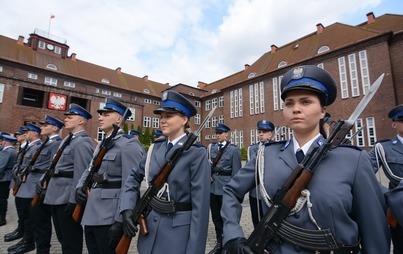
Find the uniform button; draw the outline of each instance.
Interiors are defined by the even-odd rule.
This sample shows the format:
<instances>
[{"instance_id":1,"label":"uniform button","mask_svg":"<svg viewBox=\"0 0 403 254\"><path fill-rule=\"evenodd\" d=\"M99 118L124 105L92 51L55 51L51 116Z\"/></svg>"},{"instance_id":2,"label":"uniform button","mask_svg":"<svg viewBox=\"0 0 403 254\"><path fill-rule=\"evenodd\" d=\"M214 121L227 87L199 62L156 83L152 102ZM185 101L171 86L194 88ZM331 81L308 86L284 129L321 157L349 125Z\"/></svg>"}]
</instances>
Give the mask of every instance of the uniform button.
<instances>
[{"instance_id":1,"label":"uniform button","mask_svg":"<svg viewBox=\"0 0 403 254\"><path fill-rule=\"evenodd\" d=\"M153 218L154 222L157 222L159 220L157 219L159 218L155 217Z\"/></svg>"}]
</instances>

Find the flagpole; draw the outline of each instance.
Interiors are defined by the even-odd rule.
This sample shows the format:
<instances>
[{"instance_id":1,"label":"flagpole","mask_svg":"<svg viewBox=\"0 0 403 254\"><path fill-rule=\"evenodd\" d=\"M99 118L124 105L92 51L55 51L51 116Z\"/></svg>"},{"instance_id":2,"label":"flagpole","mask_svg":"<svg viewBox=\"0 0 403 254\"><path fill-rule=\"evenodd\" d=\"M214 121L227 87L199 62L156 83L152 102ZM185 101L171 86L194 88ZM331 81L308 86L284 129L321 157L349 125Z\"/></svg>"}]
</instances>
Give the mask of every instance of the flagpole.
<instances>
[{"instance_id":1,"label":"flagpole","mask_svg":"<svg viewBox=\"0 0 403 254\"><path fill-rule=\"evenodd\" d=\"M50 31L51 21L55 16L51 13L50 15L48 29L48 38L50 38Z\"/></svg>"}]
</instances>

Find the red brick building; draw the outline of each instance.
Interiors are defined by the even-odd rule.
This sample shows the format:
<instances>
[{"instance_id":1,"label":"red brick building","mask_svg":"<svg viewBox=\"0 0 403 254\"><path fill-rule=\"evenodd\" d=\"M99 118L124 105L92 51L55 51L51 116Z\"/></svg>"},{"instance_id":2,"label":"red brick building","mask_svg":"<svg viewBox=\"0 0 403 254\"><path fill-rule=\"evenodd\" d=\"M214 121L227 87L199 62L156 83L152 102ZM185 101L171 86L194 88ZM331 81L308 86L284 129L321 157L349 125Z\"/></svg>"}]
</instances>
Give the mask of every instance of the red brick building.
<instances>
[{"instance_id":1,"label":"red brick building","mask_svg":"<svg viewBox=\"0 0 403 254\"><path fill-rule=\"evenodd\" d=\"M283 106L280 96L280 84L282 76L288 69L298 65L307 64L317 65L329 71L339 86L336 102L328 108L334 120L341 118L347 119L371 85L384 72L385 76L380 89L367 107L351 132L351 135L362 128L362 132L354 137L353 144L368 148L377 140L391 137L395 134L387 117L388 112L394 105L403 104L403 15L386 14L376 18L373 13L367 13L367 22L354 26L338 23L325 27L321 24L316 25L316 31L279 47L272 45L270 51L266 52L252 64L246 64L243 70L209 84L199 82L198 89L182 84L172 86L151 81L145 76L141 78L122 72L121 67L113 70L80 60L75 53L69 53L69 47L65 40L37 30L30 35L26 43L21 35L17 40L0 36L0 131L13 132L20 126L28 122L38 122L47 114L63 119L64 109L71 103L77 103L90 110L94 117L89 123L89 135L99 140L102 136L97 127L97 110L107 96L115 97L130 106L135 116L127 122L130 128L139 126L152 129L159 128L159 119L152 111L159 106L161 92L170 89L183 93L194 103L199 113L191 121L191 128L196 130L212 107L217 106L214 115L200 136L202 143L206 145L215 140L214 127L221 121L231 127L231 141L241 147L246 147L256 141L256 123L261 119L268 119L276 125L276 140L288 139L291 133L284 124L281 111Z\"/></svg>"}]
</instances>

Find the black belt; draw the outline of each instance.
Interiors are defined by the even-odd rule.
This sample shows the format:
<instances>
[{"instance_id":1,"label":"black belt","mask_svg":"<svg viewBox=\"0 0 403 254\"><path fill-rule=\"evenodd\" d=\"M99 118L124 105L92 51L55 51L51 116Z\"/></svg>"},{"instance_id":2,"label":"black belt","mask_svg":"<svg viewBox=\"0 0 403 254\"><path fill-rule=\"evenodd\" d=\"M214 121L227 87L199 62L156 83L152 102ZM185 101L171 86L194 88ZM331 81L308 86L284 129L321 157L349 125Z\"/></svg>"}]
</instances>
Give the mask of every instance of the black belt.
<instances>
[{"instance_id":1,"label":"black belt","mask_svg":"<svg viewBox=\"0 0 403 254\"><path fill-rule=\"evenodd\" d=\"M338 247L338 249L330 251L315 251L315 254L355 254L359 253L360 249L360 244L355 244L357 245L347 246L342 246Z\"/></svg>"},{"instance_id":2,"label":"black belt","mask_svg":"<svg viewBox=\"0 0 403 254\"><path fill-rule=\"evenodd\" d=\"M48 169L41 169L35 168L30 171L33 173L38 173L42 174L48 171L46 170Z\"/></svg>"},{"instance_id":3,"label":"black belt","mask_svg":"<svg viewBox=\"0 0 403 254\"><path fill-rule=\"evenodd\" d=\"M53 175L53 177L69 178L73 178L74 174L74 172L72 171L59 171L58 173Z\"/></svg>"},{"instance_id":4,"label":"black belt","mask_svg":"<svg viewBox=\"0 0 403 254\"><path fill-rule=\"evenodd\" d=\"M213 174L221 176L230 176L232 175L232 171L230 170L227 170L223 171L214 171Z\"/></svg>"},{"instance_id":5,"label":"black belt","mask_svg":"<svg viewBox=\"0 0 403 254\"><path fill-rule=\"evenodd\" d=\"M120 189L122 184L122 181L103 181L105 182L97 183L95 182L92 187L93 188L111 189Z\"/></svg>"},{"instance_id":6,"label":"black belt","mask_svg":"<svg viewBox=\"0 0 403 254\"><path fill-rule=\"evenodd\" d=\"M191 211L192 209L192 204L189 202L182 202L168 201L155 197L153 197L150 202L150 206L156 211L165 214L172 214L181 211Z\"/></svg>"}]
</instances>

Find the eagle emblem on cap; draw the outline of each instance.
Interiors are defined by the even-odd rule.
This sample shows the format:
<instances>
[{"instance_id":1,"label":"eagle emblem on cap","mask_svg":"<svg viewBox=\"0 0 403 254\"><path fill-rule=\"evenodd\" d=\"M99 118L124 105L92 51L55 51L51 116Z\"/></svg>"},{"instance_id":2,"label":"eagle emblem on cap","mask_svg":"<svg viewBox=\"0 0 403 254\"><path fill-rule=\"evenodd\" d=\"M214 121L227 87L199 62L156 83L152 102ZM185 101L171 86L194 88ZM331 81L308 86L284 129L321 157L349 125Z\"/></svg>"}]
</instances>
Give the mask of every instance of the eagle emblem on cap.
<instances>
[{"instance_id":1,"label":"eagle emblem on cap","mask_svg":"<svg viewBox=\"0 0 403 254\"><path fill-rule=\"evenodd\" d=\"M162 101L164 101L168 99L168 92L164 92L162 96Z\"/></svg>"},{"instance_id":2,"label":"eagle emblem on cap","mask_svg":"<svg viewBox=\"0 0 403 254\"><path fill-rule=\"evenodd\" d=\"M302 67L298 67L294 69L292 73L292 77L290 78L295 79L301 79L303 77L304 71Z\"/></svg>"}]
</instances>

